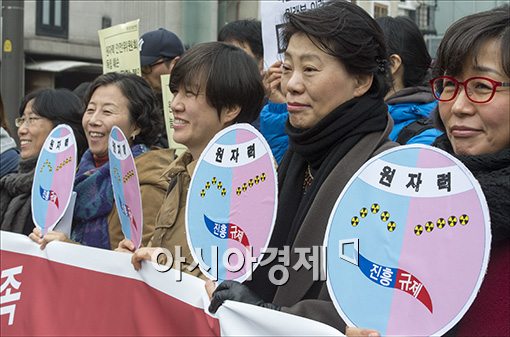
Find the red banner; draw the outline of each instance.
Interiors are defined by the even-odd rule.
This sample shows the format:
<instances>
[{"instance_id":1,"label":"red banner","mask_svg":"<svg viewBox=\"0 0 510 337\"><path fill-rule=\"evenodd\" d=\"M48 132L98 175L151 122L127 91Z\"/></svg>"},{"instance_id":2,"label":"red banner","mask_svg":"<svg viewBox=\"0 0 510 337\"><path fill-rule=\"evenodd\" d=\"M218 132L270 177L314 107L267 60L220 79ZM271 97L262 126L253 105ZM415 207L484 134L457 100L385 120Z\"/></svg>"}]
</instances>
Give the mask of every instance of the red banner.
<instances>
[{"instance_id":1,"label":"red banner","mask_svg":"<svg viewBox=\"0 0 510 337\"><path fill-rule=\"evenodd\" d=\"M2 276L1 283L1 328L2 336L26 335L117 335L130 336L151 335L180 336L185 335L212 336L220 334L218 320L206 314L202 308L198 308L150 286L142 281L91 270L21 253L5 251L3 245L0 255ZM94 259L106 253L112 257L124 254L87 248L90 252L81 259ZM59 247L68 249L85 248L66 244L61 244L69 247ZM13 234L2 232L2 236ZM21 241L26 241L26 237L20 237ZM101 262L116 262L112 261L104 260Z\"/></svg>"},{"instance_id":2,"label":"red banner","mask_svg":"<svg viewBox=\"0 0 510 337\"><path fill-rule=\"evenodd\" d=\"M130 262L131 254L123 253L59 242L52 242L43 250L26 236L0 231L0 331L2 336L178 336L230 336L249 335L286 336L293 335L342 336L337 330L318 322L285 313L243 303L227 301L213 317L207 311L209 303L203 280L171 269L165 273L160 273L148 262L144 262L140 271L136 272Z\"/></svg>"}]
</instances>

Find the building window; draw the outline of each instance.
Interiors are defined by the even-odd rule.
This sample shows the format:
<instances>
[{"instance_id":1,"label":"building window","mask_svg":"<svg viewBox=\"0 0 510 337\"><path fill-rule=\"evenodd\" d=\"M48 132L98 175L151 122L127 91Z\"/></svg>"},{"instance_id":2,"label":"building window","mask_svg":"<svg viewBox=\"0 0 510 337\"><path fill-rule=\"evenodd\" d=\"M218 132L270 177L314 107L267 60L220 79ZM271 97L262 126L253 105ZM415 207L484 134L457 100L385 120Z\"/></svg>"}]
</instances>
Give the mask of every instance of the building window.
<instances>
[{"instance_id":1,"label":"building window","mask_svg":"<svg viewBox=\"0 0 510 337\"><path fill-rule=\"evenodd\" d=\"M417 10L417 20L415 21L423 34L435 34L435 19L434 15L435 9L433 6L424 5L422 4Z\"/></svg>"},{"instance_id":2,"label":"building window","mask_svg":"<svg viewBox=\"0 0 510 337\"><path fill-rule=\"evenodd\" d=\"M63 38L68 39L68 29L69 7L69 0L38 0L36 4L36 35Z\"/></svg>"},{"instance_id":3,"label":"building window","mask_svg":"<svg viewBox=\"0 0 510 337\"><path fill-rule=\"evenodd\" d=\"M374 18L385 17L383 16L388 16L388 7L385 5L374 3Z\"/></svg>"},{"instance_id":4,"label":"building window","mask_svg":"<svg viewBox=\"0 0 510 337\"><path fill-rule=\"evenodd\" d=\"M225 25L233 21L239 20L240 1L224 0L219 0L218 3L218 31Z\"/></svg>"}]
</instances>

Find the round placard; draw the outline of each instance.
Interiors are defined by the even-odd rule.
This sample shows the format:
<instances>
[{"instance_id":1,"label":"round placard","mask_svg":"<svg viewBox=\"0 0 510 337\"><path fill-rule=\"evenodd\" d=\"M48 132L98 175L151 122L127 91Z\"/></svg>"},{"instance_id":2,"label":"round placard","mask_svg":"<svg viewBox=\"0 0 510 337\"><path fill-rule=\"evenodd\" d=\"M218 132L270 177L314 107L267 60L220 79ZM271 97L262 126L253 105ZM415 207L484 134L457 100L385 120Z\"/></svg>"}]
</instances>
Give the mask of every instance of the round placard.
<instances>
[{"instance_id":1,"label":"round placard","mask_svg":"<svg viewBox=\"0 0 510 337\"><path fill-rule=\"evenodd\" d=\"M109 167L115 202L123 233L125 237L133 242L138 249L141 245L143 228L143 217L141 195L139 181L133 156L128 141L120 128L114 126L111 131L109 137Z\"/></svg>"},{"instance_id":2,"label":"round placard","mask_svg":"<svg viewBox=\"0 0 510 337\"><path fill-rule=\"evenodd\" d=\"M244 281L258 265L261 253L267 246L275 222L277 205L277 182L273 156L267 143L261 134L249 124L236 124L219 132L210 142L200 157L194 172L188 194L186 213L187 238L194 258L199 264L201 271L211 279Z\"/></svg>"},{"instance_id":3,"label":"round placard","mask_svg":"<svg viewBox=\"0 0 510 337\"><path fill-rule=\"evenodd\" d=\"M72 128L64 124L55 127L47 137L39 154L32 185L31 199L32 217L35 225L41 229L43 235L52 230L63 216L70 202L73 189L76 169L77 158L77 146Z\"/></svg>"},{"instance_id":4,"label":"round placard","mask_svg":"<svg viewBox=\"0 0 510 337\"><path fill-rule=\"evenodd\" d=\"M376 329L383 335L396 335L419 336L442 335L457 323L472 303L480 287L487 267L491 239L489 213L485 198L477 181L462 163L444 151L425 145L407 145L388 150L371 159L353 176L337 201L330 218L325 239L327 250L327 286L337 310L348 325Z\"/></svg>"}]
</instances>

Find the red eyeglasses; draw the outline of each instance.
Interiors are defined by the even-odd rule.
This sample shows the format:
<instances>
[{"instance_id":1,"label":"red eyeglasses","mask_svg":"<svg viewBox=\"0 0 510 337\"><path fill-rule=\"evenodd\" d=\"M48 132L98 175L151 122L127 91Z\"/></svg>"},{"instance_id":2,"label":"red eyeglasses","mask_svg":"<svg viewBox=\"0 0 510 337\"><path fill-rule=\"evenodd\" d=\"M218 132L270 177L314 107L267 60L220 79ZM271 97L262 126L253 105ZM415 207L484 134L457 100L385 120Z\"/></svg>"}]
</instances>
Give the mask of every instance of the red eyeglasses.
<instances>
[{"instance_id":1,"label":"red eyeglasses","mask_svg":"<svg viewBox=\"0 0 510 337\"><path fill-rule=\"evenodd\" d=\"M447 102L456 98L460 87L463 86L469 100L475 103L485 103L490 101L495 95L497 87L510 87L510 82L499 82L486 77L472 77L462 82L455 79L455 78L448 76L440 76L429 81L436 99L443 102Z\"/></svg>"}]
</instances>

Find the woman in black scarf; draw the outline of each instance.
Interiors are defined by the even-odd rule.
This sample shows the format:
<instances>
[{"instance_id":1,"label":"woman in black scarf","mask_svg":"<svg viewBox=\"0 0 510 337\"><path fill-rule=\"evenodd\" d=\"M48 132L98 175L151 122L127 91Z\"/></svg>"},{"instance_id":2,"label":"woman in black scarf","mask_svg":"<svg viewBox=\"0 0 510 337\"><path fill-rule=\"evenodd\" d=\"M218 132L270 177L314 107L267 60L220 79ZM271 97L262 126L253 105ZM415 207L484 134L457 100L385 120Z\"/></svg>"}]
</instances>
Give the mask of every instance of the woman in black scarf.
<instances>
[{"instance_id":1,"label":"woman in black scarf","mask_svg":"<svg viewBox=\"0 0 510 337\"><path fill-rule=\"evenodd\" d=\"M15 122L18 129L18 135L20 142L20 161L17 173L8 174L0 179L0 216L1 230L29 235L34 227L31 209L31 191L35 168L40 151L46 138L54 127L60 124L67 124L73 129L78 149L78 159L87 148L87 144L81 122L83 106L78 96L66 89L43 89L29 93L24 97L19 110L19 117Z\"/></svg>"},{"instance_id":2,"label":"woman in black scarf","mask_svg":"<svg viewBox=\"0 0 510 337\"><path fill-rule=\"evenodd\" d=\"M329 298L325 282L314 278L317 271L301 268L296 271L292 268L299 259L298 248L310 249L322 245L329 217L336 200L350 178L369 158L389 145L388 135L392 127L384 100L388 89L386 51L383 34L375 21L361 8L351 3L342 1L331 1L319 8L305 12L286 13L286 23L283 33L283 39L287 46L282 67L282 90L286 95L289 117L286 128L289 138L289 148L278 170L279 200L276 224L269 246L281 249L285 246L290 246L290 260L275 267L276 263L257 268L253 275L253 280L242 285L236 282L226 281L219 285L213 296L210 309L214 313L225 299L235 300L263 306L318 320L344 331L345 326Z\"/></svg>"},{"instance_id":3,"label":"woman in black scarf","mask_svg":"<svg viewBox=\"0 0 510 337\"><path fill-rule=\"evenodd\" d=\"M438 77L431 81L434 93L439 102L436 120L438 127L447 133L436 140L434 145L456 156L473 174L480 184L488 204L491 221L492 240L490 258L486 275L476 299L464 316L449 334L476 336L510 336L510 288L508 284L510 276L510 162L510 7L506 5L492 10L471 15L458 20L447 31L438 49L435 73Z\"/></svg>"}]
</instances>

